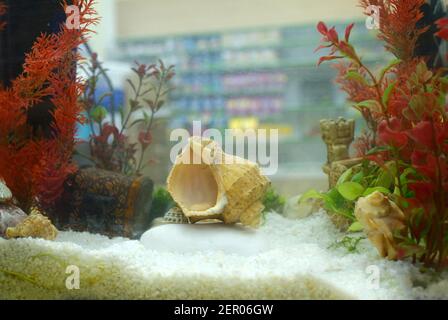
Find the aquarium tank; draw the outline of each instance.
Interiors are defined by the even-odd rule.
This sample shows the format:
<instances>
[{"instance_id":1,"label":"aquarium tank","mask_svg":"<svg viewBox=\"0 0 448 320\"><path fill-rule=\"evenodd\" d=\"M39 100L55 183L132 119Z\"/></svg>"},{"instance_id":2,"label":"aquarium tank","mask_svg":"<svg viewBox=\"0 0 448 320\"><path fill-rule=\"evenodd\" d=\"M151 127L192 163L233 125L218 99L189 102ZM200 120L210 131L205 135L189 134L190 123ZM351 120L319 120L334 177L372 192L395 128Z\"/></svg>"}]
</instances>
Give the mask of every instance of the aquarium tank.
<instances>
[{"instance_id":1,"label":"aquarium tank","mask_svg":"<svg viewBox=\"0 0 448 320\"><path fill-rule=\"evenodd\" d=\"M397 300L448 299L448 154L447 63L448 19L445 1L431 0L288 0L190 1L107 0L0 0L0 300L165 300L165 315L201 317L281 314L280 300Z\"/></svg>"}]
</instances>

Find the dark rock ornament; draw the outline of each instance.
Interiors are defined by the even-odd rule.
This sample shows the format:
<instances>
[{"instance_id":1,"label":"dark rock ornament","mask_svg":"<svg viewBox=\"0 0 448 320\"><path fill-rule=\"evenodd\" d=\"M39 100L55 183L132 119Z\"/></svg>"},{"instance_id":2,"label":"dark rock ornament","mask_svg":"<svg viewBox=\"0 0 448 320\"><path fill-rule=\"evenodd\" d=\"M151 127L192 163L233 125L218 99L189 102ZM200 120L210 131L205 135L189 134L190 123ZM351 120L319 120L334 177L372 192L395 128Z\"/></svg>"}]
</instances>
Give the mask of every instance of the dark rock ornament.
<instances>
[{"instance_id":1,"label":"dark rock ornament","mask_svg":"<svg viewBox=\"0 0 448 320\"><path fill-rule=\"evenodd\" d=\"M94 168L81 169L67 181L64 193L62 197L50 212L51 219L59 230L87 231L93 233L100 233L111 237L120 236L132 238L137 238L150 227L151 219L150 213L152 201L153 185L152 180L146 177L130 177L122 174Z\"/></svg>"}]
</instances>

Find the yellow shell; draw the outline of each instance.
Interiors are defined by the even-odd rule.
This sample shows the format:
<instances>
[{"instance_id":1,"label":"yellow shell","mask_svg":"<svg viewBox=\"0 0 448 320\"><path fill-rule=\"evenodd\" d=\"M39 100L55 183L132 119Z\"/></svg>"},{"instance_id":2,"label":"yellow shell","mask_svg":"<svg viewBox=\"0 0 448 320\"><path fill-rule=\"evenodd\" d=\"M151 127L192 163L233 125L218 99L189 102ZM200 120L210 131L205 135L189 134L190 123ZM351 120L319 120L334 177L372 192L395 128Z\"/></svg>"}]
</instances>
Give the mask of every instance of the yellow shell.
<instances>
[{"instance_id":1,"label":"yellow shell","mask_svg":"<svg viewBox=\"0 0 448 320\"><path fill-rule=\"evenodd\" d=\"M263 208L262 199L270 183L268 179L262 174L258 165L245 159L226 154L214 141L197 137L191 137L187 146L177 158L167 180L167 188L174 200L192 223L209 219L217 219L229 224L241 222L242 224L255 227L259 225Z\"/></svg>"},{"instance_id":2,"label":"yellow shell","mask_svg":"<svg viewBox=\"0 0 448 320\"><path fill-rule=\"evenodd\" d=\"M58 236L58 231L48 218L43 215L37 210L33 209L30 215L19 224L15 227L6 229L6 238L24 238L29 237L36 238L40 238L48 240L53 240Z\"/></svg>"}]
</instances>

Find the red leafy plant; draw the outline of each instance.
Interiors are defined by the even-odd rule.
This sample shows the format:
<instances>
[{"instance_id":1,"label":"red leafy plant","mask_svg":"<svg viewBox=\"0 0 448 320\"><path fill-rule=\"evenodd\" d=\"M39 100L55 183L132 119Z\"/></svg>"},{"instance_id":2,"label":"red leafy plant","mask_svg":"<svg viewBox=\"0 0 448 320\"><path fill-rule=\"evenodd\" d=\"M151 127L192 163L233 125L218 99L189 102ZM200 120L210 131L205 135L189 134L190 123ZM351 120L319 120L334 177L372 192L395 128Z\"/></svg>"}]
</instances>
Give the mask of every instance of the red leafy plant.
<instances>
[{"instance_id":1,"label":"red leafy plant","mask_svg":"<svg viewBox=\"0 0 448 320\"><path fill-rule=\"evenodd\" d=\"M4 3L0 2L0 18L6 14L7 8L7 7ZM6 22L0 20L0 31L2 31L6 26Z\"/></svg>"},{"instance_id":2,"label":"red leafy plant","mask_svg":"<svg viewBox=\"0 0 448 320\"><path fill-rule=\"evenodd\" d=\"M0 175L13 192L19 206L27 212L31 206L38 206L45 209L51 206L63 191L63 185L68 175L75 171L76 167L72 161L72 153L77 142L75 138L77 123L82 120L81 113L82 107L78 99L84 88L83 81L76 76L75 64L80 58L76 50L86 36L91 32L90 27L98 22L94 8L94 0L74 0L70 2L80 9L80 25L78 29L69 29L63 23L58 34L41 34L36 40L30 52L26 54L22 72L8 87L0 86ZM44 134L42 128L33 126L28 117L29 112L42 103L52 105L49 109L51 114L51 133ZM64 10L68 5L64 0L61 4ZM0 15L6 7L0 4Z\"/></svg>"},{"instance_id":3,"label":"red leafy plant","mask_svg":"<svg viewBox=\"0 0 448 320\"><path fill-rule=\"evenodd\" d=\"M89 141L90 155L78 154L93 162L96 167L128 175L141 176L143 170L151 161L144 161L147 152L153 140L152 133L155 122L155 116L165 104L169 93L172 89L170 82L175 75L174 66L167 66L161 61L156 64L148 65L136 63L136 67L132 68L134 78L126 80L132 93L128 101L128 108L119 108L121 119L117 122L113 95L114 89L106 71L95 53L86 45L90 58L88 64L81 66L87 76L87 86L82 99L91 133ZM100 97L96 97L97 85L102 77L108 84L110 91ZM131 141L130 133L134 128L138 128L137 141ZM105 97L110 97L111 105L109 110L102 105Z\"/></svg>"},{"instance_id":4,"label":"red leafy plant","mask_svg":"<svg viewBox=\"0 0 448 320\"><path fill-rule=\"evenodd\" d=\"M392 258L399 259L411 258L414 262L421 261L427 266L445 267L447 263L448 245L448 121L446 109L446 97L448 90L448 80L445 76L445 70L428 68L426 61L429 57L420 57L415 54L419 37L428 30L428 27L418 27L418 22L424 17L420 10L425 0L361 0L360 5L365 9L371 5L379 6L381 15L379 38L386 43L385 48L394 55L395 59L378 72L368 69L350 42L350 35L353 25L348 26L342 39L334 28L329 28L321 21L316 28L323 37L323 44L317 49L328 48L331 52L319 60L319 64L325 61L346 59L337 66L339 73L337 81L348 96L349 101L360 111L366 121L369 132L361 138L359 153L373 165L377 166L392 176L392 186L388 197L399 205L405 215L406 228L393 234L397 254ZM437 33L440 37L448 38L448 19L443 19L437 23L442 29ZM381 190L387 194L389 190Z\"/></svg>"}]
</instances>

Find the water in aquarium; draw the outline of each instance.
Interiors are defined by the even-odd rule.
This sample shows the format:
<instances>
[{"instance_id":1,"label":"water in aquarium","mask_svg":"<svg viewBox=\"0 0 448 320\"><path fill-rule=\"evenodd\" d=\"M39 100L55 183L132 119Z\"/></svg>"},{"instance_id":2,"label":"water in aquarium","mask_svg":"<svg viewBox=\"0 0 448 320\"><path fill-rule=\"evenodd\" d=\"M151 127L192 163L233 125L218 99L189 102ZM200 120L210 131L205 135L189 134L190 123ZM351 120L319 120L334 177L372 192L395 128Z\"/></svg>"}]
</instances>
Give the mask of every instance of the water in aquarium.
<instances>
[{"instance_id":1,"label":"water in aquarium","mask_svg":"<svg viewBox=\"0 0 448 320\"><path fill-rule=\"evenodd\" d=\"M270 315L279 310L271 300L331 300L448 299L448 157L447 62L448 20L446 2L441 0L236 0L222 1L200 0L0 0L0 298L6 300L179 300L167 311L171 316ZM179 302L187 300L230 300L228 305L207 308Z\"/></svg>"}]
</instances>

